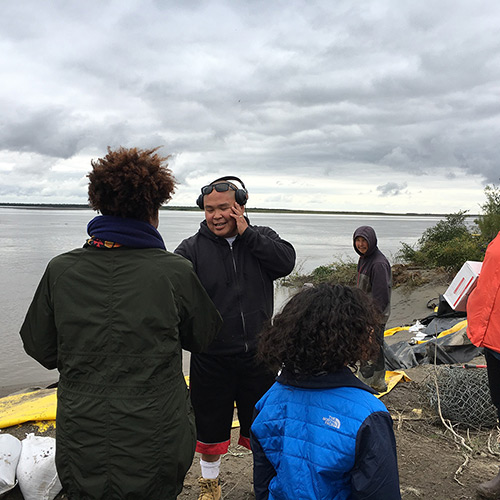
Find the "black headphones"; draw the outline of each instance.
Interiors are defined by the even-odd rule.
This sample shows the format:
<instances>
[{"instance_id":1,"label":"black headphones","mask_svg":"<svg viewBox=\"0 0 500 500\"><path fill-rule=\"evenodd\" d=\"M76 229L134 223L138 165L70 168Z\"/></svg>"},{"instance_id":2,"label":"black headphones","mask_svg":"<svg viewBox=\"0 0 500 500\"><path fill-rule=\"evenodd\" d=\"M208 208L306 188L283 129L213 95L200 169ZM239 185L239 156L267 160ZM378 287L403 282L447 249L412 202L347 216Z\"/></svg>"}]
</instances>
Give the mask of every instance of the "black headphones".
<instances>
[{"instance_id":1,"label":"black headphones","mask_svg":"<svg viewBox=\"0 0 500 500\"><path fill-rule=\"evenodd\" d=\"M204 196L211 193L214 188L219 192L223 192L232 189L235 193L235 202L242 206L246 204L248 197L248 193L246 189L245 185L242 180L237 177L231 176L225 176L217 179L213 181L208 185L201 188L201 194L197 197L196 203L199 208L203 210L204 208ZM239 189L234 187L229 181L234 180L238 182L242 185L243 189ZM221 186L228 186L223 189L218 189L217 186ZM219 184L216 184L220 181L223 181Z\"/></svg>"}]
</instances>

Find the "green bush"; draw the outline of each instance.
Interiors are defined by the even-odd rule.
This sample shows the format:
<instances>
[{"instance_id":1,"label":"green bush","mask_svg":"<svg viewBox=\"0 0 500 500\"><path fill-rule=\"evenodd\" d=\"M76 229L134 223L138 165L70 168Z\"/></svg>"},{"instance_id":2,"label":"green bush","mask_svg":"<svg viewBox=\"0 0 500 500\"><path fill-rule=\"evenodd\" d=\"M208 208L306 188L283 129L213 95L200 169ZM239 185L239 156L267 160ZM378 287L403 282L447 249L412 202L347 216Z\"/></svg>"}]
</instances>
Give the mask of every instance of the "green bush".
<instances>
[{"instance_id":1,"label":"green bush","mask_svg":"<svg viewBox=\"0 0 500 500\"><path fill-rule=\"evenodd\" d=\"M320 266L314 269L311 274L307 275L301 274L298 271L293 273L280 281L280 285L287 286L299 287L306 283L311 283L315 284L324 283L328 283L355 286L357 277L357 264L351 261L338 260L330 264Z\"/></svg>"},{"instance_id":2,"label":"green bush","mask_svg":"<svg viewBox=\"0 0 500 500\"><path fill-rule=\"evenodd\" d=\"M430 247L436 244L445 244L454 238L467 238L470 234L469 229L466 224L465 221L467 211L460 211L456 213L448 215L445 220L440 221L434 226L425 230L419 241L419 245L422 247Z\"/></svg>"},{"instance_id":3,"label":"green bush","mask_svg":"<svg viewBox=\"0 0 500 500\"><path fill-rule=\"evenodd\" d=\"M458 271L466 260L482 260L484 254L480 238L472 233L466 222L466 211L461 211L457 213L448 215L444 220L440 221L434 226L425 230L422 236L418 241L416 249L403 242L402 247L397 254L397 259L407 264L431 268L442 267L449 271Z\"/></svg>"},{"instance_id":4,"label":"green bush","mask_svg":"<svg viewBox=\"0 0 500 500\"><path fill-rule=\"evenodd\" d=\"M400 250L396 253L396 261L402 262L408 264L419 265L424 265L425 260L421 251L417 250L408 244L401 241L401 246Z\"/></svg>"},{"instance_id":5,"label":"green bush","mask_svg":"<svg viewBox=\"0 0 500 500\"><path fill-rule=\"evenodd\" d=\"M315 284L322 283L331 283L351 286L356 285L357 273L357 264L352 262L345 262L340 260L331 264L320 266L313 271L311 275L311 282Z\"/></svg>"},{"instance_id":6,"label":"green bush","mask_svg":"<svg viewBox=\"0 0 500 500\"><path fill-rule=\"evenodd\" d=\"M482 260L484 255L477 241L469 232L452 238L449 241L427 246L427 257L431 267L443 267L448 270L458 271L466 260Z\"/></svg>"},{"instance_id":7,"label":"green bush","mask_svg":"<svg viewBox=\"0 0 500 500\"><path fill-rule=\"evenodd\" d=\"M484 249L491 240L494 239L500 230L500 188L495 185L487 185L484 191L486 198L486 202L481 207L483 214L478 217L475 221L479 229L481 237L481 242Z\"/></svg>"}]
</instances>

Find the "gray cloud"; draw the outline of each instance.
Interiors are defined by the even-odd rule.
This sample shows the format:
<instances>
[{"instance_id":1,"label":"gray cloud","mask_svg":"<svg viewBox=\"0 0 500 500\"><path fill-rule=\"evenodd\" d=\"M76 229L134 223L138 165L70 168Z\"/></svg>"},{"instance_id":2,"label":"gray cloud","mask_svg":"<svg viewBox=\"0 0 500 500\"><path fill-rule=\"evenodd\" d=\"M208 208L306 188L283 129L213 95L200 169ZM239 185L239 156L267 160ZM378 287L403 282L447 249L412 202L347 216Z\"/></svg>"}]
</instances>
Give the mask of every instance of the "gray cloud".
<instances>
[{"instance_id":1,"label":"gray cloud","mask_svg":"<svg viewBox=\"0 0 500 500\"><path fill-rule=\"evenodd\" d=\"M393 182L389 182L385 184L377 186L376 189L380 194L380 196L396 196L403 193L401 192L407 188L407 183L400 184Z\"/></svg>"},{"instance_id":2,"label":"gray cloud","mask_svg":"<svg viewBox=\"0 0 500 500\"><path fill-rule=\"evenodd\" d=\"M88 170L88 158L103 154L107 146L164 146L164 153L173 153L177 177L185 182L198 185L198 178L229 170L248 175L332 178L351 182L355 193L361 180L377 186L382 170L395 181L376 188L378 194L385 197L418 184L421 176L444 180L453 188L467 175L475 187L498 181L500 117L500 77L498 27L500 19L500 4L487 0L471 4L440 0L429 6L386 0L379 2L284 2L212 0L204 3L144 0L68 3L60 0L43 6L34 0L2 5L0 39L6 54L0 65L3 77L0 86L0 177L16 171L16 183L28 184L27 175L50 178L55 184L64 168L52 173L50 165L60 160L76 162L82 157L81 172ZM26 154L33 156L33 167L26 168ZM2 196L9 196L4 177ZM12 198L19 191L12 185Z\"/></svg>"}]
</instances>

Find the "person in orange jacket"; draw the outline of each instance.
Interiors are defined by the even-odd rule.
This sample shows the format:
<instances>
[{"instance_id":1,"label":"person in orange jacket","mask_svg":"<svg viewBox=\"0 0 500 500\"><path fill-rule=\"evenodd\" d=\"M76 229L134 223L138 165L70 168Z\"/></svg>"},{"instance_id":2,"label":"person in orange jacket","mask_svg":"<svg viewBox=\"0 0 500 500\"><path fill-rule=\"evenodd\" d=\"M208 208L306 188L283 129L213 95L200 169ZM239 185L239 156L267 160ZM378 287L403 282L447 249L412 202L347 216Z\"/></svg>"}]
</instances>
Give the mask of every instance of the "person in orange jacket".
<instances>
[{"instance_id":1,"label":"person in orange jacket","mask_svg":"<svg viewBox=\"0 0 500 500\"><path fill-rule=\"evenodd\" d=\"M500 232L488 246L476 287L471 293L467 302L467 335L473 344L484 349L484 353L487 365L489 388L493 404L496 406L500 421ZM477 491L482 497L493 499L500 499L500 471L494 478L479 485Z\"/></svg>"}]
</instances>

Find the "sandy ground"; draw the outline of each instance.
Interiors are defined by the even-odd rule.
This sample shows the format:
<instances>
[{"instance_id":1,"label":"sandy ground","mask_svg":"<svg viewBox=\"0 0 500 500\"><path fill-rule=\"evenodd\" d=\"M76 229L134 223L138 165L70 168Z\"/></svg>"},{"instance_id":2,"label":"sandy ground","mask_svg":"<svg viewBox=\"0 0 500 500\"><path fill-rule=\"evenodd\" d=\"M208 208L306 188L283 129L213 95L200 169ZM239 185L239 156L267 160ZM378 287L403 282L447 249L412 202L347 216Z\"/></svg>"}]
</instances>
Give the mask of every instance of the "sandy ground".
<instances>
[{"instance_id":1,"label":"sandy ground","mask_svg":"<svg viewBox=\"0 0 500 500\"><path fill-rule=\"evenodd\" d=\"M464 500L476 498L475 488L478 483L490 479L498 472L500 456L496 429L476 430L455 426L452 431L448 430L438 415L429 406L423 388L433 375L434 366L422 365L405 371L412 381L397 384L393 390L382 397L393 418L397 444L401 491L403 499ZM447 288L446 277L412 288L394 288L392 314L388 327L413 324L415 320L426 317L431 311L426 304L432 299L436 300ZM221 478L224 500L241 500L252 499L252 459L250 451L232 444L229 453L222 458ZM196 456L185 480L185 487L178 499L184 500L196 500L198 496L199 457ZM31 425L28 424L3 430L23 438L26 432L39 432ZM388 343L409 339L409 334L402 332L387 339ZM5 500L19 500L23 498L17 488L5 496ZM233 433L233 442L237 442L238 428ZM470 450L464 447L457 436L461 437ZM471 362L480 364L483 360L479 358ZM56 499L64 499L65 495L61 494ZM47 432L53 435L53 429Z\"/></svg>"}]
</instances>

